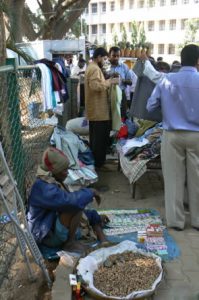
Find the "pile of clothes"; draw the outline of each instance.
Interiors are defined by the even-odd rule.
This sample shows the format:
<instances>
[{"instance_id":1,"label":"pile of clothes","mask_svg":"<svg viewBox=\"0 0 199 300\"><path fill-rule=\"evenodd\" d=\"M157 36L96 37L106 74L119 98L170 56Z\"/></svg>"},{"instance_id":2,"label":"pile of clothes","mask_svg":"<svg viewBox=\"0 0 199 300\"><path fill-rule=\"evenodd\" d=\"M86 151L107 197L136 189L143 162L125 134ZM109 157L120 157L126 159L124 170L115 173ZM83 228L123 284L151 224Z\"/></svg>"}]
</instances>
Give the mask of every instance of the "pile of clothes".
<instances>
[{"instance_id":1,"label":"pile of clothes","mask_svg":"<svg viewBox=\"0 0 199 300\"><path fill-rule=\"evenodd\" d=\"M140 120L132 121L127 119L123 125L118 133L118 139L117 148L121 154L122 154L131 161L135 159L137 160L150 159L158 156L160 153L161 138L163 129L162 127L162 123L160 123L144 120Z\"/></svg>"},{"instance_id":2,"label":"pile of clothes","mask_svg":"<svg viewBox=\"0 0 199 300\"><path fill-rule=\"evenodd\" d=\"M77 135L72 132L73 131L64 130L55 126L53 134L50 141L51 145L55 145L57 149L63 151L67 156L69 160L69 170L68 175L65 182L68 186L80 185L81 186L87 186L97 181L98 177L95 171L94 166L94 159L91 151L86 140L84 140Z\"/></svg>"}]
</instances>

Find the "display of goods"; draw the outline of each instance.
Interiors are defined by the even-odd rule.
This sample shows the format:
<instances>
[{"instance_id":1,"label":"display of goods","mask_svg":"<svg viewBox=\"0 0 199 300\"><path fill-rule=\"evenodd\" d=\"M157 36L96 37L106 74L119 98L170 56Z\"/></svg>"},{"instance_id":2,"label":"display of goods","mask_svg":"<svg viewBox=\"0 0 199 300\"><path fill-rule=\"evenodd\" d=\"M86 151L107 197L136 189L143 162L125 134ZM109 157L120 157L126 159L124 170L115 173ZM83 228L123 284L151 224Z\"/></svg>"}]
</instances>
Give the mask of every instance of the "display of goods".
<instances>
[{"instance_id":1,"label":"display of goods","mask_svg":"<svg viewBox=\"0 0 199 300\"><path fill-rule=\"evenodd\" d=\"M140 58L141 54L141 52L140 48L136 48L135 51L135 56L136 58Z\"/></svg>"},{"instance_id":2,"label":"display of goods","mask_svg":"<svg viewBox=\"0 0 199 300\"><path fill-rule=\"evenodd\" d=\"M124 52L124 56L127 57L131 56L130 55L130 48L125 48Z\"/></svg>"},{"instance_id":3,"label":"display of goods","mask_svg":"<svg viewBox=\"0 0 199 300\"><path fill-rule=\"evenodd\" d=\"M124 57L124 49L122 49L124 48L120 49L120 53L121 57Z\"/></svg>"},{"instance_id":4,"label":"display of goods","mask_svg":"<svg viewBox=\"0 0 199 300\"><path fill-rule=\"evenodd\" d=\"M126 240L116 245L111 247L105 247L96 250L80 260L77 269L77 273L82 279L84 283L84 287L87 292L93 299L110 300L122 300L143 299L153 295L162 278L163 271L160 257L152 253L147 252L137 248L136 243Z\"/></svg>"},{"instance_id":5,"label":"display of goods","mask_svg":"<svg viewBox=\"0 0 199 300\"><path fill-rule=\"evenodd\" d=\"M139 253L127 252L119 254L114 254L107 258L94 274L94 286L108 296L123 297L135 291L145 290L149 290L152 286L157 277L160 275L161 271L154 258L145 256Z\"/></svg>"},{"instance_id":6,"label":"display of goods","mask_svg":"<svg viewBox=\"0 0 199 300\"><path fill-rule=\"evenodd\" d=\"M133 49L131 49L130 55L131 57L135 57L135 50Z\"/></svg>"},{"instance_id":7,"label":"display of goods","mask_svg":"<svg viewBox=\"0 0 199 300\"><path fill-rule=\"evenodd\" d=\"M147 228L147 230L146 228L147 236L158 237L162 237L163 235L163 230L162 226L161 226L158 224L150 224Z\"/></svg>"}]
</instances>

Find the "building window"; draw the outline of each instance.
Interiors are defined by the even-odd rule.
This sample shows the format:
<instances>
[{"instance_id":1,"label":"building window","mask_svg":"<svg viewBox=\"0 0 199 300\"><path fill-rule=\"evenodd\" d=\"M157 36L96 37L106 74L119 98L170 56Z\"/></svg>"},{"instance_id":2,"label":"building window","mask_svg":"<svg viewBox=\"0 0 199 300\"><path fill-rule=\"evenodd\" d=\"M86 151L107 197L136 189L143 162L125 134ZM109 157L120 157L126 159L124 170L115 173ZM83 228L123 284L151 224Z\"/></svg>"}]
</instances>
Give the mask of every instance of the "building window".
<instances>
[{"instance_id":1,"label":"building window","mask_svg":"<svg viewBox=\"0 0 199 300\"><path fill-rule=\"evenodd\" d=\"M181 30L185 30L186 23L187 19L182 19L181 22Z\"/></svg>"},{"instance_id":2,"label":"building window","mask_svg":"<svg viewBox=\"0 0 199 300\"><path fill-rule=\"evenodd\" d=\"M124 8L124 0L120 0L120 10L123 10Z\"/></svg>"},{"instance_id":3,"label":"building window","mask_svg":"<svg viewBox=\"0 0 199 300\"><path fill-rule=\"evenodd\" d=\"M194 0L194 3L197 4L199 3L199 0Z\"/></svg>"},{"instance_id":4,"label":"building window","mask_svg":"<svg viewBox=\"0 0 199 300\"><path fill-rule=\"evenodd\" d=\"M88 5L85 9L85 14L88 14L89 13L89 9Z\"/></svg>"},{"instance_id":5,"label":"building window","mask_svg":"<svg viewBox=\"0 0 199 300\"><path fill-rule=\"evenodd\" d=\"M158 54L164 54L164 44L159 44L158 47Z\"/></svg>"},{"instance_id":6,"label":"building window","mask_svg":"<svg viewBox=\"0 0 199 300\"><path fill-rule=\"evenodd\" d=\"M175 45L173 44L169 44L168 50L168 54L175 54Z\"/></svg>"},{"instance_id":7,"label":"building window","mask_svg":"<svg viewBox=\"0 0 199 300\"><path fill-rule=\"evenodd\" d=\"M169 27L170 30L175 30L176 28L176 20L170 20Z\"/></svg>"},{"instance_id":8,"label":"building window","mask_svg":"<svg viewBox=\"0 0 199 300\"><path fill-rule=\"evenodd\" d=\"M106 24L101 24L101 32L102 34L106 34Z\"/></svg>"},{"instance_id":9,"label":"building window","mask_svg":"<svg viewBox=\"0 0 199 300\"><path fill-rule=\"evenodd\" d=\"M165 20L161 20L160 22L159 20L159 29L160 31L164 31L165 29Z\"/></svg>"},{"instance_id":10,"label":"building window","mask_svg":"<svg viewBox=\"0 0 199 300\"><path fill-rule=\"evenodd\" d=\"M92 14L96 14L97 12L97 3L92 3L91 6L91 10Z\"/></svg>"},{"instance_id":11,"label":"building window","mask_svg":"<svg viewBox=\"0 0 199 300\"><path fill-rule=\"evenodd\" d=\"M134 0L129 0L129 9L133 9L134 4Z\"/></svg>"},{"instance_id":12,"label":"building window","mask_svg":"<svg viewBox=\"0 0 199 300\"><path fill-rule=\"evenodd\" d=\"M166 4L166 0L160 0L160 6L165 6Z\"/></svg>"},{"instance_id":13,"label":"building window","mask_svg":"<svg viewBox=\"0 0 199 300\"><path fill-rule=\"evenodd\" d=\"M106 2L102 2L100 3L101 5L101 12L104 13L106 12Z\"/></svg>"},{"instance_id":14,"label":"building window","mask_svg":"<svg viewBox=\"0 0 199 300\"><path fill-rule=\"evenodd\" d=\"M138 3L138 8L143 8L144 6L144 0L139 0Z\"/></svg>"},{"instance_id":15,"label":"building window","mask_svg":"<svg viewBox=\"0 0 199 300\"><path fill-rule=\"evenodd\" d=\"M148 0L148 7L154 7L155 5L155 0Z\"/></svg>"},{"instance_id":16,"label":"building window","mask_svg":"<svg viewBox=\"0 0 199 300\"><path fill-rule=\"evenodd\" d=\"M115 11L115 3L116 2L112 1L110 3L110 11Z\"/></svg>"},{"instance_id":17,"label":"building window","mask_svg":"<svg viewBox=\"0 0 199 300\"><path fill-rule=\"evenodd\" d=\"M182 0L182 4L189 4L189 0Z\"/></svg>"},{"instance_id":18,"label":"building window","mask_svg":"<svg viewBox=\"0 0 199 300\"><path fill-rule=\"evenodd\" d=\"M171 0L170 3L172 5L177 5L177 0Z\"/></svg>"},{"instance_id":19,"label":"building window","mask_svg":"<svg viewBox=\"0 0 199 300\"><path fill-rule=\"evenodd\" d=\"M97 34L97 25L91 25L91 33L94 34L92 35Z\"/></svg>"},{"instance_id":20,"label":"building window","mask_svg":"<svg viewBox=\"0 0 199 300\"><path fill-rule=\"evenodd\" d=\"M154 31L154 21L149 21L148 24L148 31Z\"/></svg>"}]
</instances>

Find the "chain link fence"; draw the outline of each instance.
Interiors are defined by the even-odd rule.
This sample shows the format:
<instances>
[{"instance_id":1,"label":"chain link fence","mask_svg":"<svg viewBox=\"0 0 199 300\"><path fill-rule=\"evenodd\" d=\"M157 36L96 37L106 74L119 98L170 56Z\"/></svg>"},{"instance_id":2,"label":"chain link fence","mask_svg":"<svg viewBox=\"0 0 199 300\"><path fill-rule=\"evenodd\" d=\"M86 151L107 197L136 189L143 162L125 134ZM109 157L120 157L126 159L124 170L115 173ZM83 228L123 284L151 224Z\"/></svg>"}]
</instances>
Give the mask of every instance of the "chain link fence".
<instances>
[{"instance_id":1,"label":"chain link fence","mask_svg":"<svg viewBox=\"0 0 199 300\"><path fill-rule=\"evenodd\" d=\"M35 178L37 166L41 159L42 153L49 144L50 137L53 131L53 126L46 123L52 113L43 113L41 109L42 100L40 80L41 76L39 69L34 67L21 68L15 70L13 66L0 67L0 136L6 159L14 177L17 182L19 191L25 203L27 198L27 194ZM1 200L0 203L0 287L8 271L17 246L14 231L12 226L7 220ZM0 163L0 175L3 175L2 165Z\"/></svg>"}]
</instances>

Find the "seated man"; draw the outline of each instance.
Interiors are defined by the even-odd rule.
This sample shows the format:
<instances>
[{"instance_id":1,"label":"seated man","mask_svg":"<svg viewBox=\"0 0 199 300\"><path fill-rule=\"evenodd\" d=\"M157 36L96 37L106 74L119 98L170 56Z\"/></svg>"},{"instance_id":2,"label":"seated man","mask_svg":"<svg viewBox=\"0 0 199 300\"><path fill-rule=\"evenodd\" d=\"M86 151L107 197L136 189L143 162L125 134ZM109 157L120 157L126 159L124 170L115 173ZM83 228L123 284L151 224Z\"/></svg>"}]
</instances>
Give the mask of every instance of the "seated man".
<instances>
[{"instance_id":1,"label":"seated man","mask_svg":"<svg viewBox=\"0 0 199 300\"><path fill-rule=\"evenodd\" d=\"M69 192L63 182L67 176L69 162L67 157L64 153L57 149L50 146L43 154L42 163L39 167L37 173L37 178L32 187L28 203L28 207L27 218L30 229L37 243L53 248L58 247L63 247L68 250L83 250L84 248L80 242L75 241L81 234L79 227L83 213L85 214L89 223L100 242L106 241L105 235L103 234L102 227L102 219L95 210L85 210L86 205L95 199L98 205L100 204L101 200L97 191L91 188L83 188L78 191L73 192Z\"/></svg>"}]
</instances>

